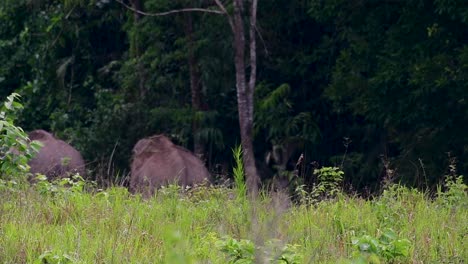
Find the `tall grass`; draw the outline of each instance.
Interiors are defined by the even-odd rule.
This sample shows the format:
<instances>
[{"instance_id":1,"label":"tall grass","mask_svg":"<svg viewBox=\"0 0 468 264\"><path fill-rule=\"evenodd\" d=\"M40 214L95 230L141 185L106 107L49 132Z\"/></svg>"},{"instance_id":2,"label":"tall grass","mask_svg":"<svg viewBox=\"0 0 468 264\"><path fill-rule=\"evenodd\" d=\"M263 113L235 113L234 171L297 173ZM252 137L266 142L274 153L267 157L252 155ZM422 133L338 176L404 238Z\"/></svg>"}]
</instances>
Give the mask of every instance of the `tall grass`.
<instances>
[{"instance_id":1,"label":"tall grass","mask_svg":"<svg viewBox=\"0 0 468 264\"><path fill-rule=\"evenodd\" d=\"M3 186L0 191L0 263L225 263L243 260L247 263L288 263L277 259L288 259L300 263L369 263L373 261L397 263L464 263L468 258L468 217L466 200L456 205L446 203L446 197L430 199L424 193L396 185L374 200L369 200L341 195L335 199L308 205L293 205L287 208L280 204L275 195L265 194L255 203L239 203L238 191L222 187L202 187L184 191L174 185L161 189L150 199L143 199L139 196L130 195L125 188L117 187L97 192L86 192L80 189L58 186L47 191L33 187L20 190ZM377 239L390 227L398 238L409 240L408 255L388 258L381 254L374 255L360 249L353 241L364 236Z\"/></svg>"}]
</instances>

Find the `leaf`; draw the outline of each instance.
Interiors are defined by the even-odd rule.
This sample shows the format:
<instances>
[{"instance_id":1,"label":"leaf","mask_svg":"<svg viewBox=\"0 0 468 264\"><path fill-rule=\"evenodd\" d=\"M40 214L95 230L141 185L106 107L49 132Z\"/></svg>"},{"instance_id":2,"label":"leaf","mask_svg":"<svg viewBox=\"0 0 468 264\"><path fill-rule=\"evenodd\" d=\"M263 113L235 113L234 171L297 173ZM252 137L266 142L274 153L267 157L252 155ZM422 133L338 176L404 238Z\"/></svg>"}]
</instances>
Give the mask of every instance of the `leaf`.
<instances>
[{"instance_id":1,"label":"leaf","mask_svg":"<svg viewBox=\"0 0 468 264\"><path fill-rule=\"evenodd\" d=\"M264 110L265 109L270 109L278 107L278 105L282 103L288 107L286 108L292 108L292 103L287 100L287 98L290 93L291 89L289 85L287 84L282 84L271 92L266 97L261 100L260 108Z\"/></svg>"},{"instance_id":2,"label":"leaf","mask_svg":"<svg viewBox=\"0 0 468 264\"><path fill-rule=\"evenodd\" d=\"M392 246L394 247L394 254L397 256L402 256L406 257L409 256L410 249L411 247L411 242L407 239L399 239L392 242Z\"/></svg>"},{"instance_id":3,"label":"leaf","mask_svg":"<svg viewBox=\"0 0 468 264\"><path fill-rule=\"evenodd\" d=\"M388 244L392 241L394 241L397 237L396 233L392 229L388 228L387 229L386 228L380 238L380 241L386 244Z\"/></svg>"}]
</instances>

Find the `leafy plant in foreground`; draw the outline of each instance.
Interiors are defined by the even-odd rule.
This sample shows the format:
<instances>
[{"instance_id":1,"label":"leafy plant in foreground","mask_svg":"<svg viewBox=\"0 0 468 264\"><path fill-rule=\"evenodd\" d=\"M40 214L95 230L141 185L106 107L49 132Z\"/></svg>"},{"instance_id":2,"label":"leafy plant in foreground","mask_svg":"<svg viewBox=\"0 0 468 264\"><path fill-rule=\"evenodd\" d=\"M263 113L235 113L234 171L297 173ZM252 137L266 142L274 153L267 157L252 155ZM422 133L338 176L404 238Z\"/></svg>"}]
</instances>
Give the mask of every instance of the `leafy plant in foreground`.
<instances>
[{"instance_id":1,"label":"leafy plant in foreground","mask_svg":"<svg viewBox=\"0 0 468 264\"><path fill-rule=\"evenodd\" d=\"M237 240L228 236L226 236L223 240L219 240L216 244L219 249L223 252L227 254L230 263L254 263L255 257L255 246L253 242L245 239Z\"/></svg>"},{"instance_id":2,"label":"leafy plant in foreground","mask_svg":"<svg viewBox=\"0 0 468 264\"><path fill-rule=\"evenodd\" d=\"M42 254L39 257L34 263L35 264L61 264L78 263L77 260L68 254L64 254L51 251L47 251Z\"/></svg>"},{"instance_id":3,"label":"leafy plant in foreground","mask_svg":"<svg viewBox=\"0 0 468 264\"><path fill-rule=\"evenodd\" d=\"M234 160L235 162L235 166L233 169L234 179L237 192L239 200L240 199L242 199L246 197L247 189L245 181L244 172L244 167L242 159L242 149L240 145L233 149Z\"/></svg>"},{"instance_id":4,"label":"leafy plant in foreground","mask_svg":"<svg viewBox=\"0 0 468 264\"><path fill-rule=\"evenodd\" d=\"M464 183L462 175L456 176L450 176L450 175L446 177L444 185L446 189L445 193L441 191L441 188L438 189L438 196L440 200L447 205L452 206L468 206L468 193L467 195L468 186Z\"/></svg>"},{"instance_id":5,"label":"leafy plant in foreground","mask_svg":"<svg viewBox=\"0 0 468 264\"><path fill-rule=\"evenodd\" d=\"M408 257L410 252L411 242L407 239L402 239L398 238L395 232L392 229L388 228L383 231L383 232L378 239L369 235L365 235L353 239L352 243L357 250L354 254L355 256L353 263L381 263L380 261L381 259L385 260L385 263L390 262L400 257Z\"/></svg>"},{"instance_id":6,"label":"leafy plant in foreground","mask_svg":"<svg viewBox=\"0 0 468 264\"><path fill-rule=\"evenodd\" d=\"M41 145L37 142L29 142L27 135L22 128L15 125L14 122L16 120L18 111L22 109L23 107L20 103L15 101L20 97L18 94L11 94L0 108L0 184L2 180L9 180L9 183L14 184L18 178L24 177L29 170L28 162L39 149Z\"/></svg>"},{"instance_id":7,"label":"leafy plant in foreground","mask_svg":"<svg viewBox=\"0 0 468 264\"><path fill-rule=\"evenodd\" d=\"M276 263L295 264L302 263L303 255L299 253L299 245L293 245L287 244L281 248L279 254L275 254L274 258L272 258L270 262L272 263Z\"/></svg>"},{"instance_id":8,"label":"leafy plant in foreground","mask_svg":"<svg viewBox=\"0 0 468 264\"><path fill-rule=\"evenodd\" d=\"M256 248L253 242L245 239L237 240L226 235L224 238L217 241L216 245L224 254L225 252L230 263L246 263L244 264L256 263L256 250L263 250L266 254L267 263L285 263L290 264L301 263L302 255L298 253L298 245L286 245L278 249L275 244L276 240L270 240L266 242L264 247L260 248Z\"/></svg>"},{"instance_id":9,"label":"leafy plant in foreground","mask_svg":"<svg viewBox=\"0 0 468 264\"><path fill-rule=\"evenodd\" d=\"M381 227L386 227L399 228L403 226L407 215L411 212L411 208L419 202L426 200L425 194L414 188L409 188L403 185L397 184L390 184L383 190L382 194L373 201L372 205L374 209L374 214L379 221Z\"/></svg>"},{"instance_id":10,"label":"leafy plant in foreground","mask_svg":"<svg viewBox=\"0 0 468 264\"><path fill-rule=\"evenodd\" d=\"M312 198L321 200L322 199L331 199L335 197L341 192L340 186L343 180L344 172L337 167L322 167L322 168L314 170L314 174L317 174L318 183L313 189L311 193Z\"/></svg>"},{"instance_id":11,"label":"leafy plant in foreground","mask_svg":"<svg viewBox=\"0 0 468 264\"><path fill-rule=\"evenodd\" d=\"M40 174L35 177L36 182L35 187L41 194L55 196L59 195L74 194L72 193L80 194L84 192L87 186L92 186L95 184L92 182L88 182L83 179L79 174L74 175L68 178L63 178L57 179L51 182L49 182L46 176Z\"/></svg>"}]
</instances>

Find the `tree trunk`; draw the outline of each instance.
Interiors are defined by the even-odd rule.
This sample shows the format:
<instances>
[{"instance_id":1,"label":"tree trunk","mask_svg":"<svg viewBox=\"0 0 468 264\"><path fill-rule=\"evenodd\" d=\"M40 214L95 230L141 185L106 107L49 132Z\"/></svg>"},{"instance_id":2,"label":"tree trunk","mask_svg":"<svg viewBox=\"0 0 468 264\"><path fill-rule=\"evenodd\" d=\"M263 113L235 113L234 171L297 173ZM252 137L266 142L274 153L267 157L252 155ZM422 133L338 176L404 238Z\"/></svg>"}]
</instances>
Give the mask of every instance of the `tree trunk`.
<instances>
[{"instance_id":1,"label":"tree trunk","mask_svg":"<svg viewBox=\"0 0 468 264\"><path fill-rule=\"evenodd\" d=\"M237 97L239 120L241 139L241 144L243 151L243 159L246 177L246 183L251 195L256 196L258 193L258 187L260 180L256 169L253 145L253 98L251 101L253 90L247 87L245 61L245 50L246 46L245 39L245 31L242 17L243 7L242 0L234 0L234 8L232 28L234 37L235 61L236 79Z\"/></svg>"},{"instance_id":2,"label":"tree trunk","mask_svg":"<svg viewBox=\"0 0 468 264\"><path fill-rule=\"evenodd\" d=\"M140 61L141 51L140 53L139 33L138 29L141 17L141 14L134 12L134 21L135 29L136 29L133 33L132 39L134 56L137 60L137 63L136 68L137 66L138 82L140 100L144 98L146 94L146 90L144 86L145 82L145 77L144 68L141 62ZM131 2L134 9L139 11L143 11L142 8L142 1L144 0L132 0Z\"/></svg>"},{"instance_id":3,"label":"tree trunk","mask_svg":"<svg viewBox=\"0 0 468 264\"><path fill-rule=\"evenodd\" d=\"M195 55L195 43L193 37L193 27L192 14L187 12L184 16L185 20L185 24L184 28L187 39L187 47L189 70L190 79L191 99L191 105L194 112L206 110L202 108L202 99L203 97L201 87L201 79L200 72L197 61ZM199 130L199 121L196 117L192 122L192 130L194 137L194 152L197 156L203 160L205 150L204 146L198 137L196 136Z\"/></svg>"},{"instance_id":4,"label":"tree trunk","mask_svg":"<svg viewBox=\"0 0 468 264\"><path fill-rule=\"evenodd\" d=\"M256 26L257 10L257 6L258 0L252 0L251 12L250 14L249 35L250 61L250 71L248 91L247 94L249 102L249 114L252 119L253 124L254 110L254 91L256 83L256 70L257 66L256 59Z\"/></svg>"}]
</instances>

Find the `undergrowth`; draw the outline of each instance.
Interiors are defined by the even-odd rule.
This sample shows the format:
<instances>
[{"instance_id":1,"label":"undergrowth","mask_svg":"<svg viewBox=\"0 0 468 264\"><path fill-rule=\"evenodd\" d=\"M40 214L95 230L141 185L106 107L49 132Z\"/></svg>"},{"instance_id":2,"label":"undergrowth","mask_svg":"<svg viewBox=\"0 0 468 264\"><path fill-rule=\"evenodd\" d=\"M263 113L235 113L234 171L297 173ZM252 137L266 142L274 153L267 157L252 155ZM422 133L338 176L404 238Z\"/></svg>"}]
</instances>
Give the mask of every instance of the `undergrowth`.
<instances>
[{"instance_id":1,"label":"undergrowth","mask_svg":"<svg viewBox=\"0 0 468 264\"><path fill-rule=\"evenodd\" d=\"M468 258L466 237L468 233L467 223L468 217L465 192L457 191L466 185L455 180L447 191L432 199L416 190L397 185L390 186L379 198L368 200L344 195L310 204L291 205L278 215L274 194L263 194L257 202L241 202L237 197L241 192L223 187L201 187L184 190L177 186L170 186L161 189L150 199L144 199L138 195L131 195L125 188L115 187L102 191L77 177L54 182L40 181L33 186L19 191L9 188L0 188L0 262L5 263L347 263L464 263Z\"/></svg>"}]
</instances>

